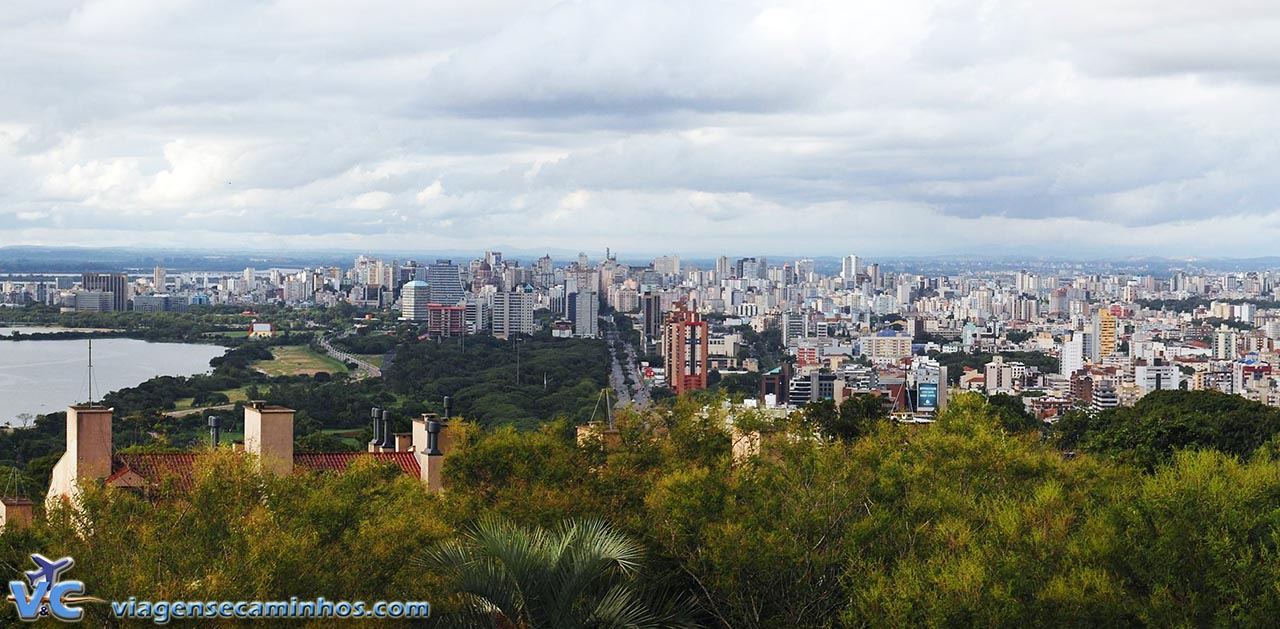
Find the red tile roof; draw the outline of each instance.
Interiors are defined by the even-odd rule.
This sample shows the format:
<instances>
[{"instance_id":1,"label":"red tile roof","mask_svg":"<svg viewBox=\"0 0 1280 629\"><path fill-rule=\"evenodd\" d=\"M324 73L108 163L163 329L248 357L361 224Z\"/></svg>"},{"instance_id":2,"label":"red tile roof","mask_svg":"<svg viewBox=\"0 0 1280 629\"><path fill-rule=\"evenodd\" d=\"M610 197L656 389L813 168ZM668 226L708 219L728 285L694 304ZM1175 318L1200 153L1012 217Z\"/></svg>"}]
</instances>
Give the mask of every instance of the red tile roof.
<instances>
[{"instance_id":1,"label":"red tile roof","mask_svg":"<svg viewBox=\"0 0 1280 629\"><path fill-rule=\"evenodd\" d=\"M132 472L154 485L170 480L178 490L189 490L192 486L194 465L199 453L184 452L180 453L148 453L118 454L113 457L113 473L107 480L108 485ZM356 458L371 457L380 461L392 463L405 473L416 478L420 476L420 468L413 452L333 452L329 453L294 453L295 470L344 472Z\"/></svg>"},{"instance_id":2,"label":"red tile roof","mask_svg":"<svg viewBox=\"0 0 1280 629\"><path fill-rule=\"evenodd\" d=\"M420 476L420 467L413 453L407 452L383 452L379 453L357 452L303 453L295 453L294 458L295 466L311 470L324 471L344 471L355 459L363 457L372 457L380 461L393 463L405 473L415 477Z\"/></svg>"}]
</instances>

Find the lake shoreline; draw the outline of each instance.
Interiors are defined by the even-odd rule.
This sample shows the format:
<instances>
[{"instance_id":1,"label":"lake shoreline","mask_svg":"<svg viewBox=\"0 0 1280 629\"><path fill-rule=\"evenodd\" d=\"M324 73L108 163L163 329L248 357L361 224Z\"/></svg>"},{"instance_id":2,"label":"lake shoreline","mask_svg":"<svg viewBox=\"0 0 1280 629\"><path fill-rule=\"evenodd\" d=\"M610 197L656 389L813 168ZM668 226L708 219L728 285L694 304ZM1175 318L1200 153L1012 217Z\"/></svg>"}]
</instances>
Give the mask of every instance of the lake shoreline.
<instances>
[{"instance_id":1,"label":"lake shoreline","mask_svg":"<svg viewBox=\"0 0 1280 629\"><path fill-rule=\"evenodd\" d=\"M100 399L106 393L134 387L153 378L164 376L185 377L212 372L210 361L225 355L227 347L214 343L175 342L165 339L129 338L114 334L89 334L72 338L61 333L45 334L24 334L13 343L0 346L0 424L13 425L22 414L41 415L64 410L66 406L85 401L88 391L88 355L86 339L100 340L93 344L93 398ZM0 334L11 331L3 328Z\"/></svg>"},{"instance_id":2,"label":"lake shoreline","mask_svg":"<svg viewBox=\"0 0 1280 629\"><path fill-rule=\"evenodd\" d=\"M158 335L141 330L73 329L60 328L55 326L13 326L11 327L0 327L0 341L22 342L31 341L81 340L92 339L131 339L149 342L215 345L231 347L226 337L206 336L192 338ZM29 332L30 329L43 329L54 330L47 332ZM215 331L208 334L215 335L222 331ZM10 330L14 332L5 333Z\"/></svg>"}]
</instances>

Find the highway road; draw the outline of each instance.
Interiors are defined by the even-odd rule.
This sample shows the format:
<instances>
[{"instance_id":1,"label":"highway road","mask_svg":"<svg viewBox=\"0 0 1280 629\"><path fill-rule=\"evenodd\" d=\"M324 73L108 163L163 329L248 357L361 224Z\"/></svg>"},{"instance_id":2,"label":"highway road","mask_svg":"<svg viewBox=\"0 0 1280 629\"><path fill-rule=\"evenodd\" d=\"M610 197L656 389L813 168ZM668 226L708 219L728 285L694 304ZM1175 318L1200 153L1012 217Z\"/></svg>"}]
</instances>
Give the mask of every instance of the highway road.
<instances>
[{"instance_id":1,"label":"highway road","mask_svg":"<svg viewBox=\"0 0 1280 629\"><path fill-rule=\"evenodd\" d=\"M319 339L318 343L322 350L329 356L345 363L349 362L357 365L356 374L356 378L369 377L379 378L382 374L380 369L358 356L343 351L333 347L329 336L323 336ZM352 332L348 331L336 338L345 337Z\"/></svg>"}]
</instances>

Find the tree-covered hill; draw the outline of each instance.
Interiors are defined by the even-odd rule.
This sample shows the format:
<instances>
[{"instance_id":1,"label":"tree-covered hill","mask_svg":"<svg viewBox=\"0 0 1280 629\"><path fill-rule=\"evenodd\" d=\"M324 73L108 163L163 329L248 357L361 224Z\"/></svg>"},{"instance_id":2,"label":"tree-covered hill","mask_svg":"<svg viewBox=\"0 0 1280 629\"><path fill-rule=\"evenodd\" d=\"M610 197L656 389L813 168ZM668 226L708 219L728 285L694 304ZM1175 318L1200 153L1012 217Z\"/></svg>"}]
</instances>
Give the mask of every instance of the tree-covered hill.
<instances>
[{"instance_id":1,"label":"tree-covered hill","mask_svg":"<svg viewBox=\"0 0 1280 629\"><path fill-rule=\"evenodd\" d=\"M591 339L555 339L547 337L521 337L519 344L519 381L517 385L517 341L497 339L488 335L441 341L423 341L405 344L398 348L393 364L385 370L384 379L390 392L435 406L445 395L453 398L454 412L484 425L512 425L529 428L556 417L565 417L579 423L589 418L600 391L608 385L610 362L606 341Z\"/></svg>"},{"instance_id":2,"label":"tree-covered hill","mask_svg":"<svg viewBox=\"0 0 1280 629\"><path fill-rule=\"evenodd\" d=\"M1280 409L1221 392L1169 390L1153 392L1143 397L1135 406L1111 409L1092 414L1081 411L1070 411L1056 426L1061 447L1069 449L1077 448L1138 463L1150 467L1173 456L1176 450L1187 448L1211 448L1230 455L1247 458L1258 448L1273 442L1280 429Z\"/></svg>"}]
</instances>

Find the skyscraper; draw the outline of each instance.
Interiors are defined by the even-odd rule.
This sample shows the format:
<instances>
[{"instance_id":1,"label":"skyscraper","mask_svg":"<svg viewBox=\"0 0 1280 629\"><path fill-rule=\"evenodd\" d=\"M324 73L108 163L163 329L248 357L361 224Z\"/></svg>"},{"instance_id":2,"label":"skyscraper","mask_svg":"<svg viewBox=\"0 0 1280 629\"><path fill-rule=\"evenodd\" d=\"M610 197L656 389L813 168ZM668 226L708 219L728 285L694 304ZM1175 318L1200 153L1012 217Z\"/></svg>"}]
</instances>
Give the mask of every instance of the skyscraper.
<instances>
[{"instance_id":1,"label":"skyscraper","mask_svg":"<svg viewBox=\"0 0 1280 629\"><path fill-rule=\"evenodd\" d=\"M1214 333L1213 342L1213 354L1215 359L1222 360L1233 360L1238 357L1239 353L1236 346L1236 336L1234 331L1225 325L1221 325Z\"/></svg>"},{"instance_id":2,"label":"skyscraper","mask_svg":"<svg viewBox=\"0 0 1280 629\"><path fill-rule=\"evenodd\" d=\"M1093 339L1096 349L1092 354L1095 360L1099 362L1112 354L1116 351L1117 333L1117 322L1116 317L1109 308L1099 308L1093 319L1094 335Z\"/></svg>"},{"instance_id":3,"label":"skyscraper","mask_svg":"<svg viewBox=\"0 0 1280 629\"><path fill-rule=\"evenodd\" d=\"M669 387L678 395L694 390L707 388L708 327L697 312L689 308L687 303L680 301L672 312L668 313L663 335L665 376Z\"/></svg>"},{"instance_id":4,"label":"skyscraper","mask_svg":"<svg viewBox=\"0 0 1280 629\"><path fill-rule=\"evenodd\" d=\"M660 343L662 337L664 321L661 296L651 292L647 292L640 297L643 323L642 330L645 345L656 345Z\"/></svg>"},{"instance_id":5,"label":"skyscraper","mask_svg":"<svg viewBox=\"0 0 1280 629\"><path fill-rule=\"evenodd\" d=\"M733 267L730 260L727 256L721 256L717 259L716 266L716 276L717 280L722 280L727 279L732 275Z\"/></svg>"},{"instance_id":6,"label":"skyscraper","mask_svg":"<svg viewBox=\"0 0 1280 629\"><path fill-rule=\"evenodd\" d=\"M428 282L431 287L431 302L449 306L456 305L462 301L464 294L459 268L450 260L438 259L435 263L428 265ZM502 254L496 254L499 259Z\"/></svg>"},{"instance_id":7,"label":"skyscraper","mask_svg":"<svg viewBox=\"0 0 1280 629\"><path fill-rule=\"evenodd\" d=\"M431 301L432 288L427 282L415 280L406 283L401 289L401 319L416 322L428 321L429 316L428 305Z\"/></svg>"},{"instance_id":8,"label":"skyscraper","mask_svg":"<svg viewBox=\"0 0 1280 629\"><path fill-rule=\"evenodd\" d=\"M849 255L842 258L841 277L847 284L856 281L856 277L862 270L861 266L862 262L858 256L854 255Z\"/></svg>"},{"instance_id":9,"label":"skyscraper","mask_svg":"<svg viewBox=\"0 0 1280 629\"><path fill-rule=\"evenodd\" d=\"M161 266L155 266L153 272L153 287L155 292L164 292L167 281L167 273L165 267Z\"/></svg>"},{"instance_id":10,"label":"skyscraper","mask_svg":"<svg viewBox=\"0 0 1280 629\"><path fill-rule=\"evenodd\" d=\"M532 334L534 330L534 322L533 315L536 299L533 287L526 284L507 291L499 291L493 295L492 327L494 336L505 340L514 334Z\"/></svg>"},{"instance_id":11,"label":"skyscraper","mask_svg":"<svg viewBox=\"0 0 1280 629\"><path fill-rule=\"evenodd\" d=\"M596 338L599 332L599 313L598 272L592 269L584 269L580 268L567 275L565 286L565 317L573 323L575 337Z\"/></svg>"},{"instance_id":12,"label":"skyscraper","mask_svg":"<svg viewBox=\"0 0 1280 629\"><path fill-rule=\"evenodd\" d=\"M1060 358L1059 373L1065 376L1069 376L1084 367L1085 348L1084 345L1084 334L1079 332L1073 332L1068 339L1064 340Z\"/></svg>"},{"instance_id":13,"label":"skyscraper","mask_svg":"<svg viewBox=\"0 0 1280 629\"><path fill-rule=\"evenodd\" d=\"M129 286L130 282L127 273L83 273L81 283L84 291L112 292L111 306L113 310L124 311L128 309L128 304L131 291Z\"/></svg>"}]
</instances>

